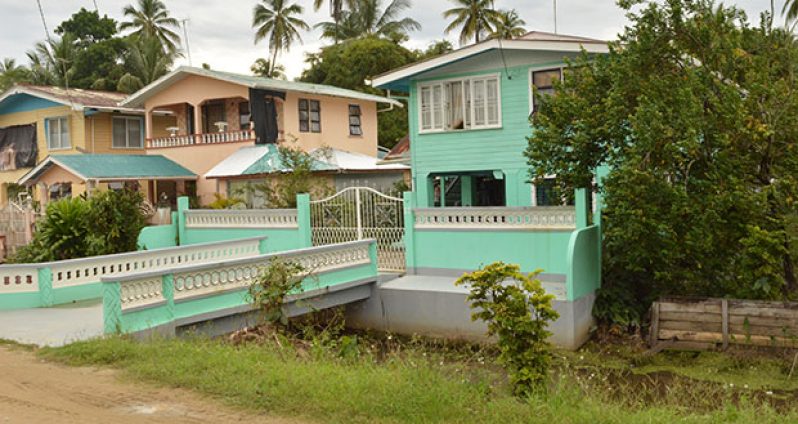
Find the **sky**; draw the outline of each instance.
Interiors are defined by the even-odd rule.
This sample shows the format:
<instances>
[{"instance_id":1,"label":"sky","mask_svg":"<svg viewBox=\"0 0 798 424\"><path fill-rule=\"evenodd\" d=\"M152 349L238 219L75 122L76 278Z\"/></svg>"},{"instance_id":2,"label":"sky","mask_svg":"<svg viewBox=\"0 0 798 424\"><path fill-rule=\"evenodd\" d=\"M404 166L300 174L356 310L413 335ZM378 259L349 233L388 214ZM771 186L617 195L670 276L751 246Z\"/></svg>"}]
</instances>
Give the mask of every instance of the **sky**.
<instances>
[{"instance_id":1,"label":"sky","mask_svg":"<svg viewBox=\"0 0 798 424\"><path fill-rule=\"evenodd\" d=\"M257 0L164 0L173 17L186 20L192 65L197 67L206 62L212 69L249 74L249 67L258 57L268 57L268 46L266 41L254 45L254 31L251 26L252 10ZM576 35L609 40L615 38L627 22L623 11L615 5L615 0L556 0L558 33ZM25 54L36 42L45 39L45 32L35 0L0 0L0 58L9 57L16 58L19 63L28 63ZM447 38L457 47L457 34L443 35L447 22L442 16L443 11L453 6L452 0L413 0L413 7L405 13L421 24L422 30L410 33L410 40L404 45L409 48L424 48L436 40ZM95 2L100 12L121 22L123 7L134 0L40 0L50 32L82 7L92 10ZM495 7L499 9L516 9L525 21L527 30L554 31L554 0L495 0ZM277 61L285 66L288 77L292 79L300 75L304 66L305 52L315 52L327 42L319 39L319 30L302 33L302 44L296 44ZM750 0L730 1L725 4L735 4L747 11L750 21L758 22L759 12L770 8L770 0ZM311 25L329 20L329 10L325 4L318 12L312 9L313 0L293 0L305 8L304 20ZM188 65L190 60L186 57L179 60L177 65ZM777 11L781 10L784 0L776 0Z\"/></svg>"}]
</instances>

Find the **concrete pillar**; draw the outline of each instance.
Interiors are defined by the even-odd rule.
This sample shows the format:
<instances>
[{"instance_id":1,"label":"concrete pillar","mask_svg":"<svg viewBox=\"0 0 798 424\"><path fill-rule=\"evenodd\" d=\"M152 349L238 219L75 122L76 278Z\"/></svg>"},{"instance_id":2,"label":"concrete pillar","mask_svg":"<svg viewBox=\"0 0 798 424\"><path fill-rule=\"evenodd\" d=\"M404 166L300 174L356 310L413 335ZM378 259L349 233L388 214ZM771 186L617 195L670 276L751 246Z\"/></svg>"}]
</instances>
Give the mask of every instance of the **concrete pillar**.
<instances>
[{"instance_id":1,"label":"concrete pillar","mask_svg":"<svg viewBox=\"0 0 798 424\"><path fill-rule=\"evenodd\" d=\"M8 183L4 183L0 184L0 207L5 207L8 203L9 199L8 198Z\"/></svg>"},{"instance_id":2,"label":"concrete pillar","mask_svg":"<svg viewBox=\"0 0 798 424\"><path fill-rule=\"evenodd\" d=\"M300 248L308 247L312 247L312 231L311 222L310 199L309 194L305 193L297 194L297 207L298 229L299 234Z\"/></svg>"},{"instance_id":3,"label":"concrete pillar","mask_svg":"<svg viewBox=\"0 0 798 424\"><path fill-rule=\"evenodd\" d=\"M198 105L193 105L194 109L194 130L195 134L201 134L203 131L202 115L202 111L201 104L196 104ZM195 144L199 142L199 138L198 136L195 140Z\"/></svg>"},{"instance_id":4,"label":"concrete pillar","mask_svg":"<svg viewBox=\"0 0 798 424\"><path fill-rule=\"evenodd\" d=\"M178 236L178 245L183 245L187 244L186 229L186 216L185 211L189 210L189 198L185 196L182 196L177 199L177 214Z\"/></svg>"},{"instance_id":5,"label":"concrete pillar","mask_svg":"<svg viewBox=\"0 0 798 424\"><path fill-rule=\"evenodd\" d=\"M152 110L146 110L145 113L145 138L148 139L152 138L153 130Z\"/></svg>"},{"instance_id":6,"label":"concrete pillar","mask_svg":"<svg viewBox=\"0 0 798 424\"><path fill-rule=\"evenodd\" d=\"M412 192L403 192L403 199L404 237L405 252L406 270L408 274L414 274L416 267L414 221L414 214L415 204Z\"/></svg>"},{"instance_id":7,"label":"concrete pillar","mask_svg":"<svg viewBox=\"0 0 798 424\"><path fill-rule=\"evenodd\" d=\"M589 214L591 207L587 189L582 188L575 190L575 198L576 220L576 228L578 229L587 227L589 224Z\"/></svg>"}]
</instances>

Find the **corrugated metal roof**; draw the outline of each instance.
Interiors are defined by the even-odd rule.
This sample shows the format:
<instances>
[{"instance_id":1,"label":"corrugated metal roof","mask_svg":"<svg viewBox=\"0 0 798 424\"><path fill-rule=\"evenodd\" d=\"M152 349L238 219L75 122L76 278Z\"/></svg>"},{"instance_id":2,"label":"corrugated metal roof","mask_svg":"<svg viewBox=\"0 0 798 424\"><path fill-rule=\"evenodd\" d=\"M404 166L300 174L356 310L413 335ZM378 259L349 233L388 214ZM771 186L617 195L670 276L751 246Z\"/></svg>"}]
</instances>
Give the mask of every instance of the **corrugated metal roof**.
<instances>
[{"instance_id":1,"label":"corrugated metal roof","mask_svg":"<svg viewBox=\"0 0 798 424\"><path fill-rule=\"evenodd\" d=\"M371 101L382 103L391 103L401 107L401 103L396 100L385 97L327 85L281 80L192 67L182 66L160 78L127 98L122 104L126 106L140 107L151 96L188 75L197 75L220 80L252 88L280 91L290 91Z\"/></svg>"},{"instance_id":2,"label":"corrugated metal roof","mask_svg":"<svg viewBox=\"0 0 798 424\"><path fill-rule=\"evenodd\" d=\"M530 31L525 34L514 39L518 40L541 41L575 42L580 43L593 43L606 44L608 41L579 36L559 34L540 31Z\"/></svg>"},{"instance_id":3,"label":"corrugated metal roof","mask_svg":"<svg viewBox=\"0 0 798 424\"><path fill-rule=\"evenodd\" d=\"M276 173L288 172L292 170L283 164L276 145L264 145L243 147L229 156L205 174L205 178L215 178L262 175ZM322 172L326 171L335 172L358 171L397 171L409 169L408 167L400 164L380 165L378 158L366 155L334 149L317 149L309 153L318 159L314 163L313 170Z\"/></svg>"},{"instance_id":4,"label":"corrugated metal roof","mask_svg":"<svg viewBox=\"0 0 798 424\"><path fill-rule=\"evenodd\" d=\"M115 107L127 97L125 93L103 91L71 88L68 90L62 87L50 86L44 86L24 84L20 84L19 87L25 89L30 94L34 95L38 93L42 95L66 104L71 103L85 107Z\"/></svg>"},{"instance_id":5,"label":"corrugated metal roof","mask_svg":"<svg viewBox=\"0 0 798 424\"><path fill-rule=\"evenodd\" d=\"M384 156L380 162L380 164L398 163L405 164L409 164L411 160L410 151L410 136L408 134L397 142L397 144L390 150L388 154Z\"/></svg>"},{"instance_id":6,"label":"corrugated metal roof","mask_svg":"<svg viewBox=\"0 0 798 424\"><path fill-rule=\"evenodd\" d=\"M19 184L26 184L37 179L53 165L59 166L85 180L144 179L189 179L196 178L196 174L173 161L161 155L94 154L73 154L71 155L53 155L49 156L19 180Z\"/></svg>"}]
</instances>

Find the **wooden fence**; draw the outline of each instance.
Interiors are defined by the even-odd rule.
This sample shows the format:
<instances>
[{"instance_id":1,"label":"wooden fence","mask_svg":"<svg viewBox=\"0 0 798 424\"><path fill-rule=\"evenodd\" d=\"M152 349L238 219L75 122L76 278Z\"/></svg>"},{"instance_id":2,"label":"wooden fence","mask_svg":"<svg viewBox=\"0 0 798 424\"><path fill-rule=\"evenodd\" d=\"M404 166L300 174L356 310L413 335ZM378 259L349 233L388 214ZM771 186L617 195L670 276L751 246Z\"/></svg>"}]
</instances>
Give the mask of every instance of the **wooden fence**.
<instances>
[{"instance_id":1,"label":"wooden fence","mask_svg":"<svg viewBox=\"0 0 798 424\"><path fill-rule=\"evenodd\" d=\"M663 298L653 304L651 310L651 324L649 334L649 343L652 350L672 349L715 349L719 347L726 349L730 344L798 348L798 302L784 302L741 300L708 298Z\"/></svg>"}]
</instances>

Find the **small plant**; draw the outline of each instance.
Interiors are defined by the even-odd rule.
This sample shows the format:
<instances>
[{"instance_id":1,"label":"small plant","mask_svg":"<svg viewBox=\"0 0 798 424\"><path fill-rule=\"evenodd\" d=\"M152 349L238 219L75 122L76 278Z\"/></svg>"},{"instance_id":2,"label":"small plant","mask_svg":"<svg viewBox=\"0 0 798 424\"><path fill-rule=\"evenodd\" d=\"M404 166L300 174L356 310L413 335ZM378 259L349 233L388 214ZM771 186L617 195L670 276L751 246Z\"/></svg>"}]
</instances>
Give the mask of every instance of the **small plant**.
<instances>
[{"instance_id":1,"label":"small plant","mask_svg":"<svg viewBox=\"0 0 798 424\"><path fill-rule=\"evenodd\" d=\"M304 279L309 276L305 273L305 268L299 264L285 261L275 258L270 261L268 266L262 269L254 283L250 285L248 291L251 303L261 311L264 320L278 329L285 329L288 325L288 316L283 306L287 296L300 290Z\"/></svg>"},{"instance_id":2,"label":"small plant","mask_svg":"<svg viewBox=\"0 0 798 424\"><path fill-rule=\"evenodd\" d=\"M546 294L536 276L539 272L529 275L522 274L518 265L495 262L477 271L464 275L457 280L456 285L468 285L470 289L469 300L473 309L472 320L482 320L487 323L489 336L498 336L499 360L508 371L516 395L525 397L543 388L546 381L552 355L547 339L551 334L546 328L548 323L558 318L558 314L552 307L553 296Z\"/></svg>"},{"instance_id":3,"label":"small plant","mask_svg":"<svg viewBox=\"0 0 798 424\"><path fill-rule=\"evenodd\" d=\"M213 193L216 199L207 206L211 209L232 209L237 207L242 208L245 206L245 202L243 199L236 197L225 197L217 193Z\"/></svg>"}]
</instances>

